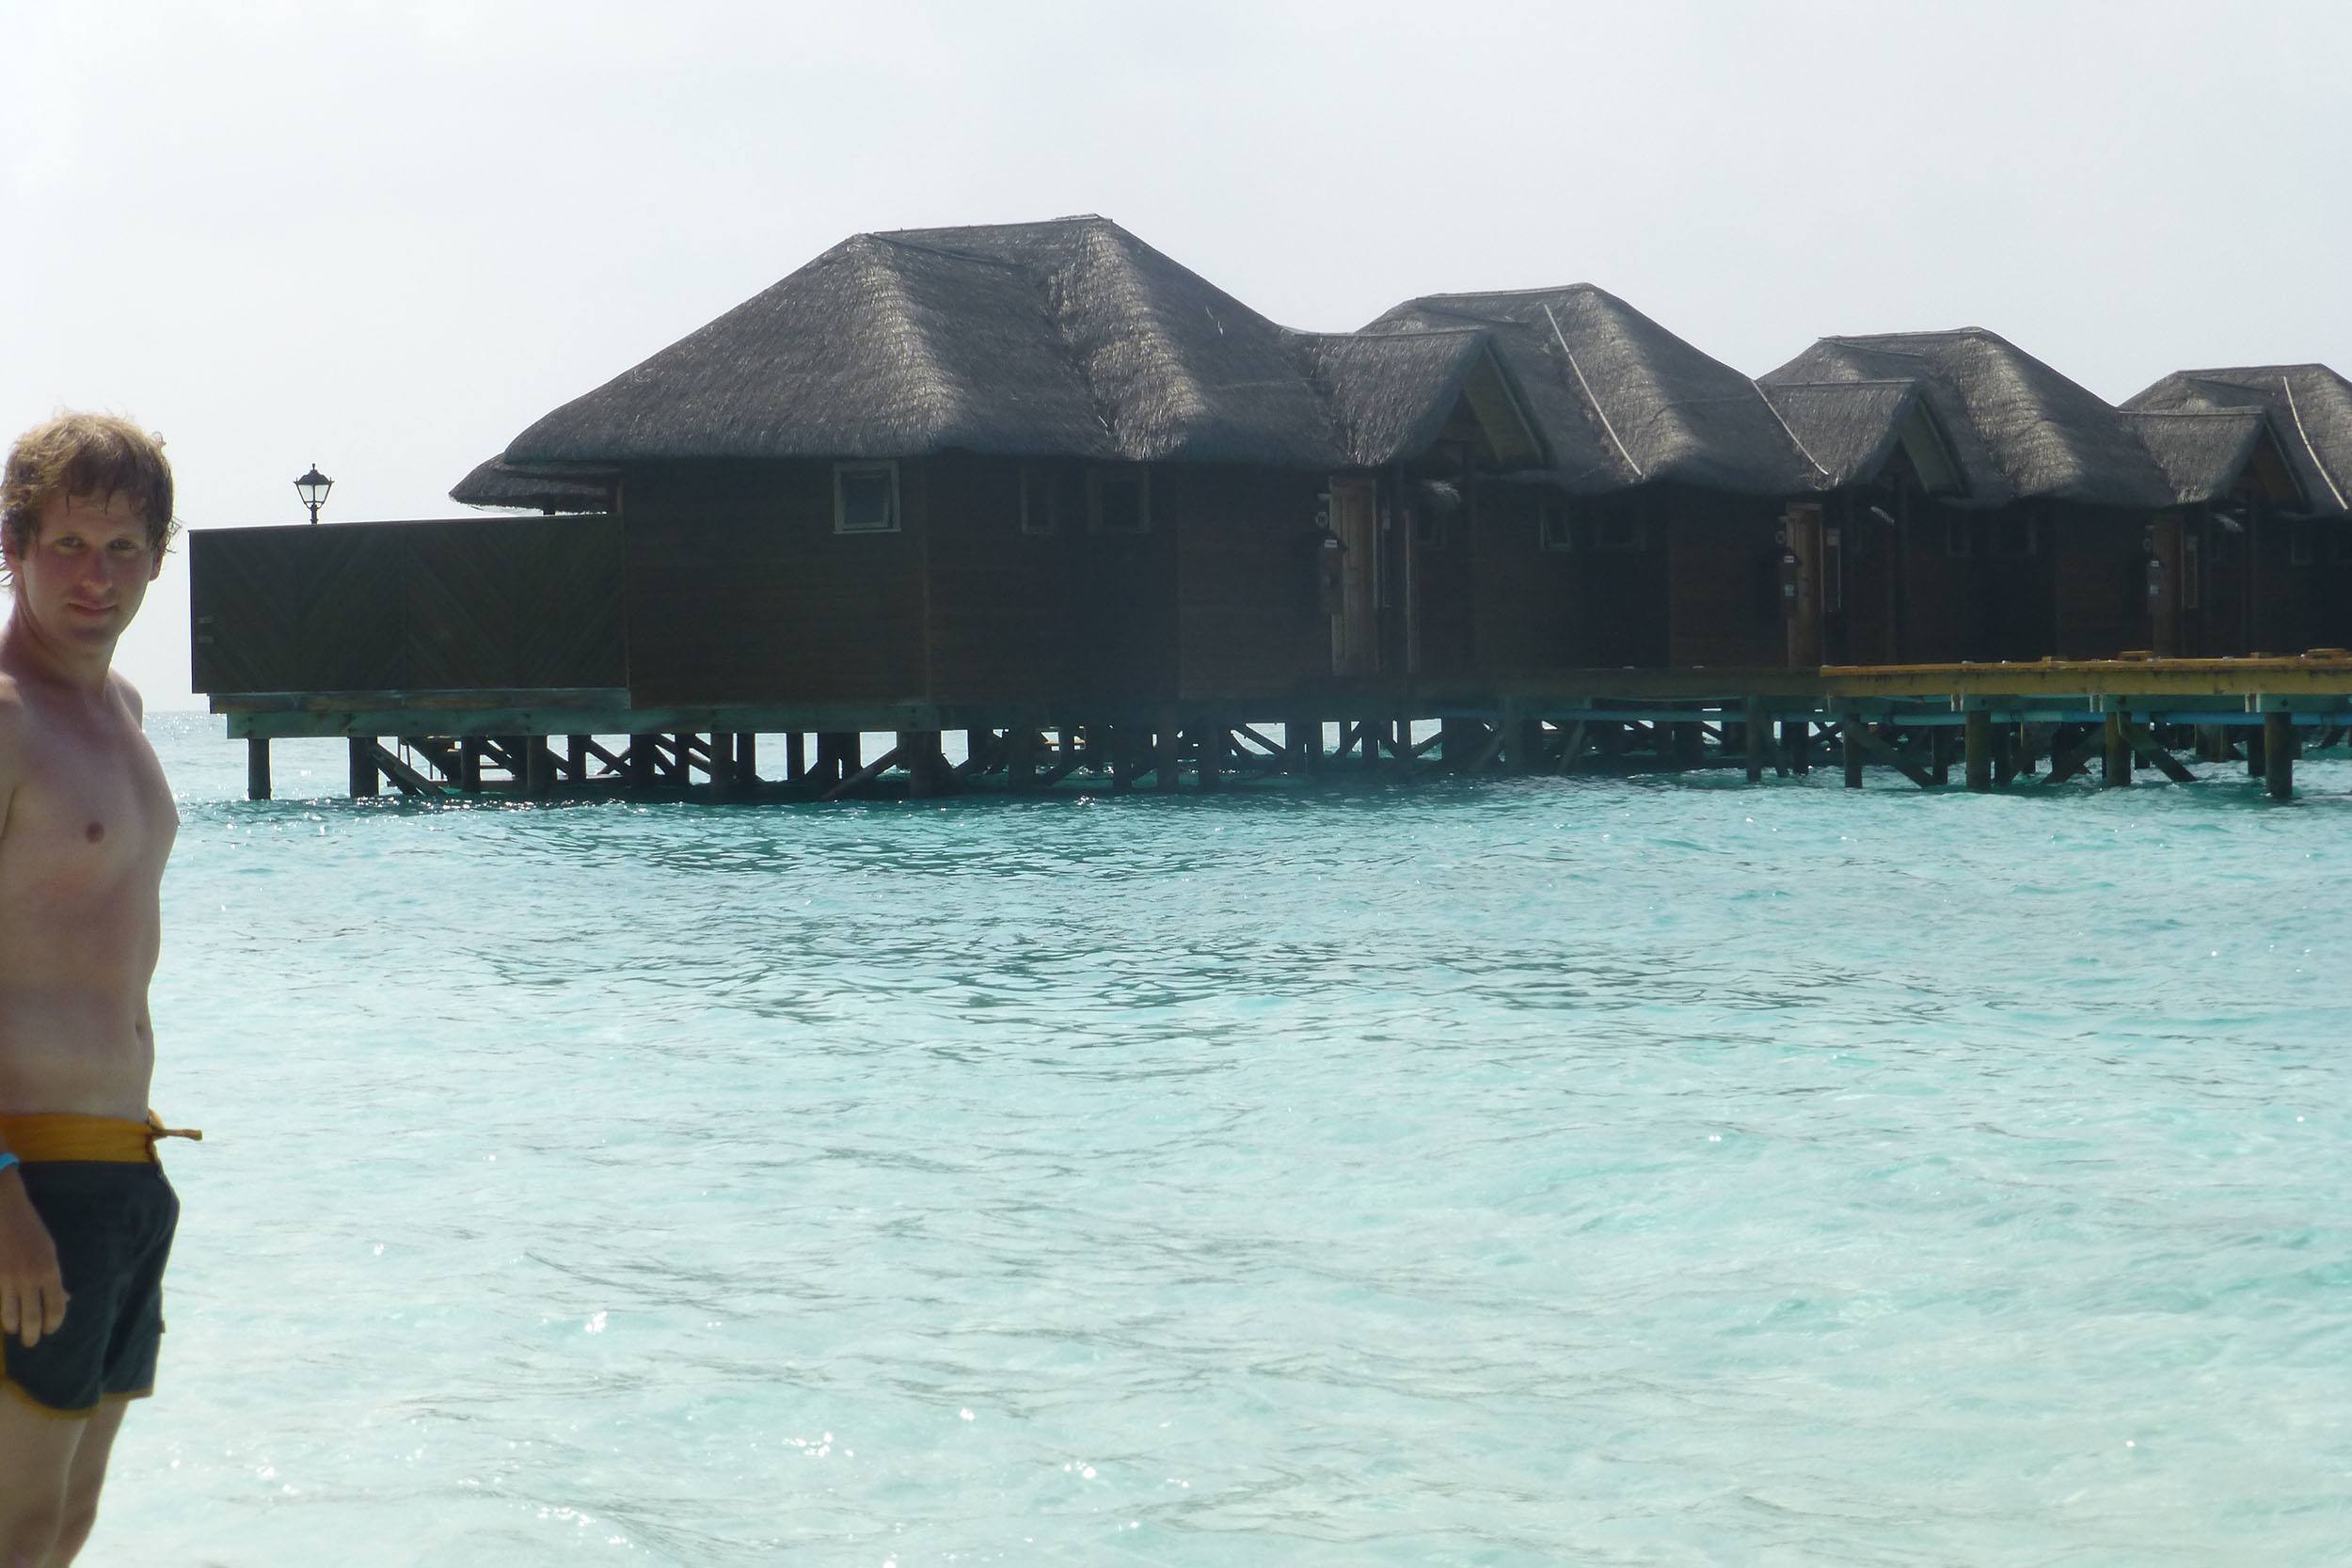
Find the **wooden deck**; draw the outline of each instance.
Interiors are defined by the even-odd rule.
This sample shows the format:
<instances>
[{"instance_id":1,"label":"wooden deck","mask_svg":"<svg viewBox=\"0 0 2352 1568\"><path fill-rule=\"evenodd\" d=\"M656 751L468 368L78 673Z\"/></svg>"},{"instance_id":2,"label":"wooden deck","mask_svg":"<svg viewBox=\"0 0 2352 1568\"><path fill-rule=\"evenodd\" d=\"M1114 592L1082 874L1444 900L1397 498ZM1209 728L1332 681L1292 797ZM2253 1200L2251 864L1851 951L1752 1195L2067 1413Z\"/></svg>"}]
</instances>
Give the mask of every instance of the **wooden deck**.
<instances>
[{"instance_id":1,"label":"wooden deck","mask_svg":"<svg viewBox=\"0 0 2352 1568\"><path fill-rule=\"evenodd\" d=\"M1216 788L1266 774L1314 774L1349 762L1371 769L1563 771L1614 762L1743 768L1752 781L1838 758L1851 785L1881 766L1929 787L1948 782L1955 762L1972 789L2065 782L2096 768L2106 785L2129 784L2138 769L2186 780L2184 750L2212 761L2241 759L2273 797L2291 796L2293 761L2307 741L2328 742L2352 726L2352 658L2332 651L2296 657L1826 667L1817 671L1595 670L1472 689L1406 687L1238 705L946 705L925 702L635 706L626 688L503 688L229 693L212 698L231 736L248 739L253 796L268 796L271 738L336 736L351 742L353 794L373 794L385 780L412 794L509 792L529 797L624 792L807 796L1050 787L1067 777L1114 788ZM761 736L781 738L782 772L763 778L755 748ZM942 736L964 732L966 758L950 767ZM861 737L881 733L894 740L869 759Z\"/></svg>"}]
</instances>

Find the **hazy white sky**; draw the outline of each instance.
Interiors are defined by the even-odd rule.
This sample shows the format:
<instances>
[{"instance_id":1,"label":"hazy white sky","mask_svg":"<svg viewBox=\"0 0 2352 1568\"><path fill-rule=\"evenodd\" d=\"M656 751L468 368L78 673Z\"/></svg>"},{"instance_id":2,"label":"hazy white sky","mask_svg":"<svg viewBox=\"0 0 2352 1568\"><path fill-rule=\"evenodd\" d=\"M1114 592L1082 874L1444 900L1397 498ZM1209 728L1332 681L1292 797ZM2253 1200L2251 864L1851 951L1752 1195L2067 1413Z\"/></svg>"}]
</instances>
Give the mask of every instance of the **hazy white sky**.
<instances>
[{"instance_id":1,"label":"hazy white sky","mask_svg":"<svg viewBox=\"0 0 2352 1568\"><path fill-rule=\"evenodd\" d=\"M858 230L1104 213L1279 322L1345 329L1418 293L1595 281L1749 374L1772 368L1823 333L1987 325L2111 400L2181 366L2320 359L2352 373L2349 8L2338 3L1836 3L1419 6L1271 0L1174 4L793 4L776 0L1 0L0 440L63 406L122 411L167 436L191 528L302 521L291 480L313 460L337 480L330 518L449 515L448 487L539 414L612 376ZM174 559L119 658L155 707L189 706L185 572Z\"/></svg>"}]
</instances>

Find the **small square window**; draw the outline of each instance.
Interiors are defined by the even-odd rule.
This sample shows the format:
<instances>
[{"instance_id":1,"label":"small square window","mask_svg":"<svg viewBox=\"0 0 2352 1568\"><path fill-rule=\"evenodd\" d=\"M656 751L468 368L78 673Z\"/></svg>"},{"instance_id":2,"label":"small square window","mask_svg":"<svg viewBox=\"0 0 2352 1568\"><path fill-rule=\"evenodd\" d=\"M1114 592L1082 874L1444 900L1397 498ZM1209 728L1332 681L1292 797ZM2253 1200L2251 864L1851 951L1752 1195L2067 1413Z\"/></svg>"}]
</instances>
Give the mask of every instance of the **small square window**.
<instances>
[{"instance_id":1,"label":"small square window","mask_svg":"<svg viewBox=\"0 0 2352 1568\"><path fill-rule=\"evenodd\" d=\"M1547 499L1542 505L1539 516L1539 547L1546 552L1571 552L1575 546L1574 528L1565 502Z\"/></svg>"},{"instance_id":2,"label":"small square window","mask_svg":"<svg viewBox=\"0 0 2352 1568\"><path fill-rule=\"evenodd\" d=\"M1973 557L1975 538L1974 519L1966 516L1947 516L1944 521L1943 535L1945 555L1949 558L1962 559Z\"/></svg>"},{"instance_id":3,"label":"small square window","mask_svg":"<svg viewBox=\"0 0 2352 1568\"><path fill-rule=\"evenodd\" d=\"M1621 553L1638 552L1645 547L1645 524L1640 518L1604 515L1596 527L1595 546L1598 550Z\"/></svg>"},{"instance_id":4,"label":"small square window","mask_svg":"<svg viewBox=\"0 0 2352 1568\"><path fill-rule=\"evenodd\" d=\"M1140 534L1150 531L1150 491L1148 467L1134 467L1090 468L1088 477L1089 517L1090 530L1097 532Z\"/></svg>"},{"instance_id":5,"label":"small square window","mask_svg":"<svg viewBox=\"0 0 2352 1568\"><path fill-rule=\"evenodd\" d=\"M1020 472L1020 531L1024 535L1047 536L1059 532L1061 525L1061 501L1059 475L1054 468L1042 464L1024 464Z\"/></svg>"},{"instance_id":6,"label":"small square window","mask_svg":"<svg viewBox=\"0 0 2352 1568\"><path fill-rule=\"evenodd\" d=\"M879 462L841 463L834 465L835 532L840 533L875 533L898 531L900 524L898 463L891 461Z\"/></svg>"}]
</instances>

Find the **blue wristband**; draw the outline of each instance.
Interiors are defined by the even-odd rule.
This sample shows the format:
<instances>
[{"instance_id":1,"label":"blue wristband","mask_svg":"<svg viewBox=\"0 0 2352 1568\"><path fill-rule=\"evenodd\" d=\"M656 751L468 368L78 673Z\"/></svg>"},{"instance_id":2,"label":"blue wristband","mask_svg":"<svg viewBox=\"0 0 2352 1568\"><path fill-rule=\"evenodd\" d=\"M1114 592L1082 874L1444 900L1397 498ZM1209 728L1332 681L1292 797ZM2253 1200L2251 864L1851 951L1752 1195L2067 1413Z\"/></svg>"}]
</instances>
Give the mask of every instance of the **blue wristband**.
<instances>
[{"instance_id":1,"label":"blue wristband","mask_svg":"<svg viewBox=\"0 0 2352 1568\"><path fill-rule=\"evenodd\" d=\"M12 1152L0 1150L0 1173L4 1173L8 1170L22 1164L19 1156Z\"/></svg>"}]
</instances>

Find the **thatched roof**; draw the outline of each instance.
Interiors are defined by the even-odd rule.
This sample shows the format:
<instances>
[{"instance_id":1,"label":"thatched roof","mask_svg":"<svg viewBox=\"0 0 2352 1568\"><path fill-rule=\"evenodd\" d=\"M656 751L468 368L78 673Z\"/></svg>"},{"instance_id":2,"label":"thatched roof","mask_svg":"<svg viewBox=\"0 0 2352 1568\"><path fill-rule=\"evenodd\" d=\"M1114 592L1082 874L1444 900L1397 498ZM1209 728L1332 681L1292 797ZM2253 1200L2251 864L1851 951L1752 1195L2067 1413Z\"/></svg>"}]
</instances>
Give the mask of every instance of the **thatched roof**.
<instances>
[{"instance_id":1,"label":"thatched roof","mask_svg":"<svg viewBox=\"0 0 2352 1568\"><path fill-rule=\"evenodd\" d=\"M1419 449L1452 412L1480 357L1457 334L1361 355L1279 326L1107 220L1086 216L1034 223L857 235L605 386L539 420L506 448L509 463L626 462L777 457L912 457L947 451L1135 461L1221 461L1314 468L1383 462Z\"/></svg>"},{"instance_id":2,"label":"thatched roof","mask_svg":"<svg viewBox=\"0 0 2352 1568\"><path fill-rule=\"evenodd\" d=\"M2325 365L2306 364L2184 371L2168 376L2127 400L2123 406L2138 417L2163 413L2223 415L2258 412L2301 491L2303 508L2316 515L2342 515L2352 511L2352 384ZM2242 458L2214 493L2233 483L2246 459ZM2249 457L2255 438L2249 436L2247 452Z\"/></svg>"},{"instance_id":3,"label":"thatched roof","mask_svg":"<svg viewBox=\"0 0 2352 1568\"><path fill-rule=\"evenodd\" d=\"M2208 502L2226 496L2245 474L2267 428L2267 415L2260 408L2234 409L2127 410L2127 418L2173 486L2176 499L2185 503Z\"/></svg>"},{"instance_id":4,"label":"thatched roof","mask_svg":"<svg viewBox=\"0 0 2352 1568\"><path fill-rule=\"evenodd\" d=\"M2120 410L1996 335L1979 327L1953 331L1826 338L1761 379L1767 387L1845 382L1915 381L1962 470L1968 501L1984 507L2037 498L2142 508L2173 504L2173 487Z\"/></svg>"},{"instance_id":5,"label":"thatched roof","mask_svg":"<svg viewBox=\"0 0 2352 1568\"><path fill-rule=\"evenodd\" d=\"M1762 390L1789 429L1823 471L1825 488L1867 483L1878 474L1899 449L1915 419L1928 419L1917 380L1900 380L1766 384Z\"/></svg>"},{"instance_id":6,"label":"thatched roof","mask_svg":"<svg viewBox=\"0 0 2352 1568\"><path fill-rule=\"evenodd\" d=\"M613 503L614 471L590 468L536 471L508 465L501 457L493 457L477 466L448 493L453 500L464 505L485 508L526 509L542 512L586 513L610 511Z\"/></svg>"},{"instance_id":7,"label":"thatched roof","mask_svg":"<svg viewBox=\"0 0 2352 1568\"><path fill-rule=\"evenodd\" d=\"M1365 335L1471 326L1486 331L1550 451L1554 481L1574 494L1595 494L1649 483L1672 482L1742 493L1774 495L1808 492L1825 479L1752 380L1677 338L1611 293L1588 284L1508 293L1439 294L1416 299L1392 309L1364 328Z\"/></svg>"}]
</instances>

